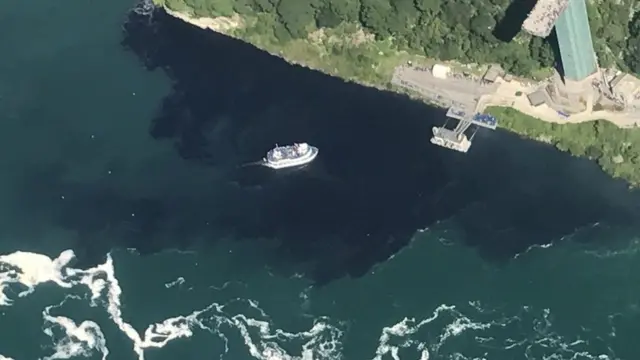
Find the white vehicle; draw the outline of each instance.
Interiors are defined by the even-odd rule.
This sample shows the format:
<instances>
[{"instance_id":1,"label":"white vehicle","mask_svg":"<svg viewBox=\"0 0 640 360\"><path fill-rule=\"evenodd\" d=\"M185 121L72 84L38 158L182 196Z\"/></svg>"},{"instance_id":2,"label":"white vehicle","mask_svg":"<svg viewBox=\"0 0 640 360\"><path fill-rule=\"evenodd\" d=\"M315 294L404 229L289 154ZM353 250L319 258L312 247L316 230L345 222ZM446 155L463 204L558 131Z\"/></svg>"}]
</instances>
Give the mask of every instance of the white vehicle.
<instances>
[{"instance_id":1,"label":"white vehicle","mask_svg":"<svg viewBox=\"0 0 640 360\"><path fill-rule=\"evenodd\" d=\"M315 159L319 152L318 148L311 146L306 143L295 143L297 144L286 146L277 146L273 149L269 151L263 161L262 165L275 169L279 169L304 165L309 163Z\"/></svg>"}]
</instances>

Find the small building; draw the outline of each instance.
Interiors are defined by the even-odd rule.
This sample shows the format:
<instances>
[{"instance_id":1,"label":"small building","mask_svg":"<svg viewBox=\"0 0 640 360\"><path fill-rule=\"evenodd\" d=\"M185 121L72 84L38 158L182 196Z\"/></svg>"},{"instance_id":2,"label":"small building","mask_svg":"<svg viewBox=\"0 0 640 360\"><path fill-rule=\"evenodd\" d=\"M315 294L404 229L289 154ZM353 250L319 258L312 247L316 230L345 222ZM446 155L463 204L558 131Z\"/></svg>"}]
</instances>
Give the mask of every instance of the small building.
<instances>
[{"instance_id":1,"label":"small building","mask_svg":"<svg viewBox=\"0 0 640 360\"><path fill-rule=\"evenodd\" d=\"M546 98L547 98L546 94L544 90L538 90L534 92L527 95L527 97L531 105L535 107L539 106L545 103L546 103Z\"/></svg>"},{"instance_id":2,"label":"small building","mask_svg":"<svg viewBox=\"0 0 640 360\"><path fill-rule=\"evenodd\" d=\"M491 82L492 83L496 81L498 77L503 76L504 72L501 67L495 65L491 65L488 70L487 70L483 76L483 80L487 82Z\"/></svg>"},{"instance_id":3,"label":"small building","mask_svg":"<svg viewBox=\"0 0 640 360\"><path fill-rule=\"evenodd\" d=\"M444 79L448 78L449 75L451 71L449 67L445 65L441 64L434 64L432 68L432 73L435 78Z\"/></svg>"},{"instance_id":4,"label":"small building","mask_svg":"<svg viewBox=\"0 0 640 360\"><path fill-rule=\"evenodd\" d=\"M624 73L617 76L611 81L611 85L612 89L615 94L622 95L626 99L632 99L640 89L640 80L631 74Z\"/></svg>"}]
</instances>

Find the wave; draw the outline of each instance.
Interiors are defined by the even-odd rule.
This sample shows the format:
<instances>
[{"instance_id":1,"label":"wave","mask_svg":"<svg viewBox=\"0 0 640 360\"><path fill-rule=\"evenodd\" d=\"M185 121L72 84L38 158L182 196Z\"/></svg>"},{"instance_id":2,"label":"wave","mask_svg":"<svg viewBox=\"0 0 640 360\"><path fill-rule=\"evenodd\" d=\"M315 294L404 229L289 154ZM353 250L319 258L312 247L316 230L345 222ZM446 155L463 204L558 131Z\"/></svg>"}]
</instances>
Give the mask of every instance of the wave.
<instances>
[{"instance_id":1,"label":"wave","mask_svg":"<svg viewBox=\"0 0 640 360\"><path fill-rule=\"evenodd\" d=\"M137 2L132 9L132 11L139 15L151 17L157 8L155 4L154 4L152 0L142 0L138 2Z\"/></svg>"},{"instance_id":2,"label":"wave","mask_svg":"<svg viewBox=\"0 0 640 360\"><path fill-rule=\"evenodd\" d=\"M52 342L42 360L97 356L106 360L109 354L108 341L98 322L91 319L73 320L64 313L63 305L70 301L81 301L106 312L110 321L130 340L131 350L139 360L144 359L146 350L164 348L167 344L202 334L220 340L220 359L227 355L232 358L243 352L256 359L267 360L337 360L346 358L343 352L347 323L327 317L316 317L300 332L291 332L278 328L257 300L231 297L224 303L214 302L207 306L140 327L138 332L123 316L122 307L123 291L115 274L115 262L110 253L103 264L87 269L78 269L70 266L75 259L74 251L68 250L53 259L41 254L25 252L17 252L0 257L0 288L3 302L0 307L11 308L13 304L37 290L40 283L53 283L64 289L65 298L57 304L46 306L42 312L43 332ZM513 305L509 308L494 308L476 301L466 303L439 305L428 317L406 317L395 323L381 329L378 336L372 328L371 337L379 336L377 348L367 351L373 360L440 359L462 360L469 359L583 359L612 360L617 359L610 342L616 335L613 321L609 322L610 328L597 331L583 327L565 328L554 324L552 310ZM192 289L181 275L172 281L160 284L162 288L171 289L177 287L189 294ZM4 355L0 360L14 360Z\"/></svg>"},{"instance_id":3,"label":"wave","mask_svg":"<svg viewBox=\"0 0 640 360\"><path fill-rule=\"evenodd\" d=\"M601 345L602 339L590 334L589 329L583 328L581 334L574 336L563 336L553 329L552 316L549 309L537 310L524 306L514 314L508 316L499 310L485 309L477 302L470 302L465 308L443 304L436 308L431 316L422 320L411 318L405 318L399 322L383 329L374 360L382 360L389 356L395 360L417 358L421 360L428 360L434 354L439 359L465 360L500 359L525 359L529 360L550 359L578 359L609 360L618 359L609 346ZM405 352L407 356L402 356L400 352ZM610 335L615 337L615 331Z\"/></svg>"},{"instance_id":4,"label":"wave","mask_svg":"<svg viewBox=\"0 0 640 360\"><path fill-rule=\"evenodd\" d=\"M96 351L102 355L101 359L106 360L109 353L106 343L105 337L98 324L92 321L84 321L78 326L72 319L62 316L53 316L49 313L51 309L63 305L64 301L57 305L46 307L42 314L45 322L44 333L54 340L54 354L49 356L44 357L44 360L67 359L80 356L89 357ZM56 330L63 331L58 335Z\"/></svg>"},{"instance_id":5,"label":"wave","mask_svg":"<svg viewBox=\"0 0 640 360\"><path fill-rule=\"evenodd\" d=\"M214 334L225 342L224 353L230 352L229 339L231 331L240 334L249 353L257 359L272 360L340 359L341 355L341 339L344 332L330 322L329 318L317 318L309 330L296 333L291 333L274 327L268 315L259 307L257 302L249 299L236 299L224 304L215 303L186 315L180 315L168 318L161 322L148 325L142 334L124 319L122 312L122 290L116 277L113 258L109 253L104 263L90 269L79 269L68 266L75 258L74 251L66 250L54 259L41 254L20 251L0 257L0 307L10 307L18 299L33 293L40 284L51 282L65 289L84 291L88 296L83 297L69 293L63 301L56 305L47 306L42 313L44 322L43 331L53 341L52 354L42 358L46 360L66 359L78 356L90 357L100 353L102 359L106 359L109 353L105 337L97 322L87 320L77 324L68 317L51 315L52 310L57 309L70 300L88 300L91 306L104 309L118 329L131 340L133 351L139 360L144 360L146 349L161 348L176 339L191 337L198 329ZM291 355L284 349L298 349L298 355ZM16 287L23 287L27 290L15 291Z\"/></svg>"}]
</instances>

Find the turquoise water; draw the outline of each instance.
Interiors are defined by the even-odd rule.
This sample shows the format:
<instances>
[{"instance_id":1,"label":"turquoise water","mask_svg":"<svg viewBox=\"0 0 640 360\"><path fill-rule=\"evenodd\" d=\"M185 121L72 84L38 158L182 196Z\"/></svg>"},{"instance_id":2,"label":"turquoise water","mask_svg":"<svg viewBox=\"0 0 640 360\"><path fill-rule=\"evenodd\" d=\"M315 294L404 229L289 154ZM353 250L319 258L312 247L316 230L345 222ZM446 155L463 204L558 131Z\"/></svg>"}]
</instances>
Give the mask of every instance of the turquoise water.
<instances>
[{"instance_id":1,"label":"turquoise water","mask_svg":"<svg viewBox=\"0 0 640 360\"><path fill-rule=\"evenodd\" d=\"M444 113L395 95L367 89L287 64L236 41L191 27L161 14L135 15L132 2L37 1L5 4L0 29L0 108L3 174L0 189L0 276L5 296L0 298L0 355L16 360L77 358L108 359L437 359L637 359L640 349L634 339L639 330L638 194L604 175L594 164L565 155L546 145L520 139L506 132L480 132L469 155L456 154L431 146L427 140L431 125L442 122ZM319 158L308 168L276 173L244 165L259 159L272 145L306 140L320 148Z\"/></svg>"}]
</instances>

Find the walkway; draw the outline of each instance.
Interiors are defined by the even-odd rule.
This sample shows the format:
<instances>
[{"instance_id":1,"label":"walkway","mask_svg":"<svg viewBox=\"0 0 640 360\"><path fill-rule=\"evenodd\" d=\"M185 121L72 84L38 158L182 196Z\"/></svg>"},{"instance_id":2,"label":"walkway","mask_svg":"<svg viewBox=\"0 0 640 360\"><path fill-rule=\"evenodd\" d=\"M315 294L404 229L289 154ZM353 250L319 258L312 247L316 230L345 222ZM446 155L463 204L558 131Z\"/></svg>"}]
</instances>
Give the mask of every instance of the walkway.
<instances>
[{"instance_id":1,"label":"walkway","mask_svg":"<svg viewBox=\"0 0 640 360\"><path fill-rule=\"evenodd\" d=\"M573 114L566 118L559 115L556 111L545 104L535 107L530 104L526 95L536 89L533 87L528 87L517 81L513 80L514 81L501 83L497 90L494 94L487 95L481 99L479 106L479 111L489 106L504 106L511 107L521 112L547 122L563 124L572 123L579 123L603 119L609 121L622 128L631 128L640 125L640 113L627 113L613 112L604 110L600 111L587 111L577 114ZM522 96L514 96L518 92L522 92ZM593 99L589 99L589 105L593 104ZM587 107L591 109L592 105Z\"/></svg>"}]
</instances>

